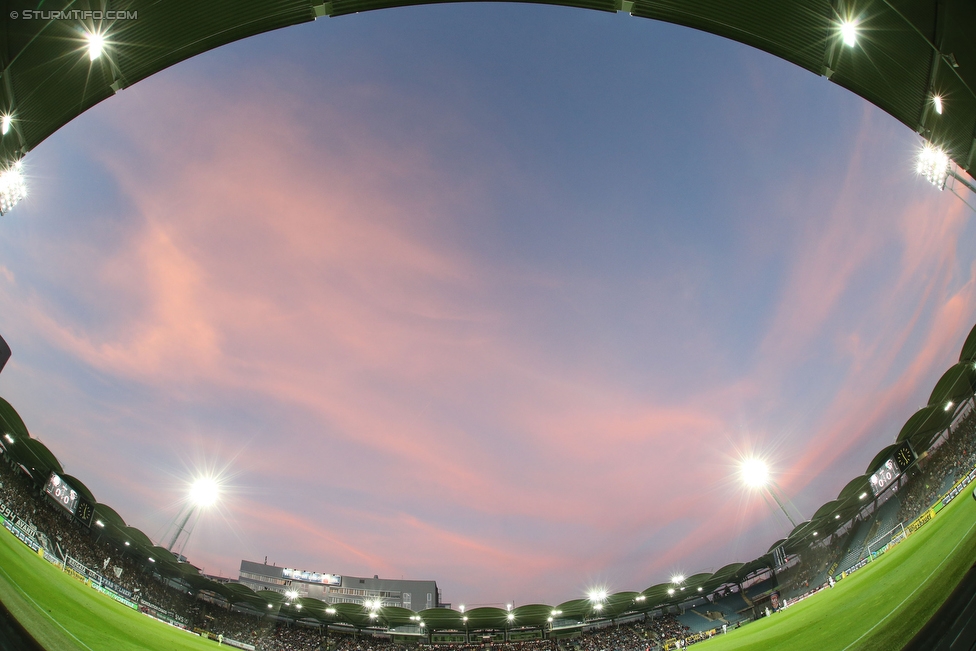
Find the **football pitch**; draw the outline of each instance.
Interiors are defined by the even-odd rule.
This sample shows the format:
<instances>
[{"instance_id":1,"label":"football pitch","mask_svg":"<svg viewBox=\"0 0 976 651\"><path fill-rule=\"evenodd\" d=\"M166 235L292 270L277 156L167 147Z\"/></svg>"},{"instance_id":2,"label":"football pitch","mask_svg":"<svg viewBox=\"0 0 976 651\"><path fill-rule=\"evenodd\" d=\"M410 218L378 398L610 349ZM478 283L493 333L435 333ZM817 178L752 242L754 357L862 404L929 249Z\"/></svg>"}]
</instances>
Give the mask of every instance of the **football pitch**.
<instances>
[{"instance_id":1,"label":"football pitch","mask_svg":"<svg viewBox=\"0 0 976 651\"><path fill-rule=\"evenodd\" d=\"M702 651L753 650L827 651L866 650L891 651L901 649L938 609L976 560L976 505L966 490L916 533L837 585L783 611L694 646ZM151 619L104 596L38 557L5 530L0 529L0 600L42 646L51 651L73 650L84 651L140 649L152 650L217 649L216 643Z\"/></svg>"}]
</instances>

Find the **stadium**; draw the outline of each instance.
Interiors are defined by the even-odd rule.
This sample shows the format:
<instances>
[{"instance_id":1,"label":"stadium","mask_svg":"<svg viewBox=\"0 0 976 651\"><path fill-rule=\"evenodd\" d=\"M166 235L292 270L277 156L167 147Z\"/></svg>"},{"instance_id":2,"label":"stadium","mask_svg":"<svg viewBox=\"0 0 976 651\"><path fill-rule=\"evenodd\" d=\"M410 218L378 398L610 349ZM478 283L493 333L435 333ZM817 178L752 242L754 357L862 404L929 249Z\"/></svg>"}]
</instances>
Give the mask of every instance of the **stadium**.
<instances>
[{"instance_id":1,"label":"stadium","mask_svg":"<svg viewBox=\"0 0 976 651\"><path fill-rule=\"evenodd\" d=\"M103 479L64 470L77 461L55 456L15 410L35 378L17 364L21 330L0 348L0 368L17 388L0 406L2 452L0 601L18 625L7 631L29 647L50 649L155 648L334 649L338 651L397 651L414 648L588 651L671 649L700 644L702 649L881 649L972 648L974 632L945 612L958 607L976 556L972 495L976 464L976 329L959 331L960 316L953 312L955 328L939 345L961 350L922 395L905 389L887 411L916 399L923 403L882 449L842 448L863 473L845 477L838 495L801 517L763 465L752 465L745 478L777 519L781 510L792 530L763 542L764 553L750 560L730 556L716 569L658 579L631 576L624 591L601 587L536 603L446 605L436 582L357 576L339 567L294 570L302 561L285 558L286 566L244 558L235 577L206 572L191 561L199 551L185 548L198 512L212 497L204 486L177 516L165 535L148 535L119 515L130 511L99 502L87 485ZM967 206L976 156L976 47L970 37L976 10L961 0L919 3L754 2L747 10L724 1L686 6L640 0L616 3L567 2L553 4L651 19L721 36L779 58L851 92L922 137L916 173ZM0 145L0 212L6 221L31 208L27 186L50 135L78 124L89 109L177 63L245 38L321 19L423 3L401 2L304 2L61 4L14 7L4 19L0 106L3 112ZM95 359L74 334L41 321L43 328ZM53 421L32 402L26 421ZM153 366L157 358L134 356L133 365ZM809 387L783 382L797 397ZM91 374L79 382L106 383L105 377ZM129 363L108 350L118 369ZM896 366L907 377L913 365ZM2 267L11 287L14 273ZM661 500L676 499L677 487Z\"/></svg>"}]
</instances>

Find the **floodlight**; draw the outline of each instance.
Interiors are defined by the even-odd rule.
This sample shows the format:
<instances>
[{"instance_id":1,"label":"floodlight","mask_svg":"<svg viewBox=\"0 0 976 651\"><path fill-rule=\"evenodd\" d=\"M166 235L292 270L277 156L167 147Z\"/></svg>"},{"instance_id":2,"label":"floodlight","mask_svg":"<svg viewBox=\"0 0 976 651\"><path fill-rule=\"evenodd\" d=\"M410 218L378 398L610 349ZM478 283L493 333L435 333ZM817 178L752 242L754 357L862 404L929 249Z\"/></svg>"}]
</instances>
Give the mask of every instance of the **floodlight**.
<instances>
[{"instance_id":1,"label":"floodlight","mask_svg":"<svg viewBox=\"0 0 976 651\"><path fill-rule=\"evenodd\" d=\"M603 604L598 602L594 606L594 610L599 611L601 611L603 607Z\"/></svg>"},{"instance_id":2,"label":"floodlight","mask_svg":"<svg viewBox=\"0 0 976 651\"><path fill-rule=\"evenodd\" d=\"M336 614L336 609L331 607L327 607L325 612L330 615L332 615Z\"/></svg>"},{"instance_id":3,"label":"floodlight","mask_svg":"<svg viewBox=\"0 0 976 651\"><path fill-rule=\"evenodd\" d=\"M702 592L703 590L703 589L700 585L697 589L698 592Z\"/></svg>"},{"instance_id":4,"label":"floodlight","mask_svg":"<svg viewBox=\"0 0 976 651\"><path fill-rule=\"evenodd\" d=\"M935 147L927 142L923 147L918 156L916 171L920 175L924 177L940 190L944 190L950 171L950 161L948 156L942 149Z\"/></svg>"},{"instance_id":5,"label":"floodlight","mask_svg":"<svg viewBox=\"0 0 976 651\"><path fill-rule=\"evenodd\" d=\"M856 44L857 38L857 20L843 20L840 25L840 31L842 39L845 45L852 47Z\"/></svg>"},{"instance_id":6,"label":"floodlight","mask_svg":"<svg viewBox=\"0 0 976 651\"><path fill-rule=\"evenodd\" d=\"M465 609L465 605L464 604L460 604L459 607L459 611L462 613L464 613Z\"/></svg>"},{"instance_id":7,"label":"floodlight","mask_svg":"<svg viewBox=\"0 0 976 651\"><path fill-rule=\"evenodd\" d=\"M149 556L148 561L154 563L156 562L154 558L150 557Z\"/></svg>"},{"instance_id":8,"label":"floodlight","mask_svg":"<svg viewBox=\"0 0 976 651\"><path fill-rule=\"evenodd\" d=\"M679 574L679 575L672 576L671 581L674 584L679 584L683 582L685 577L684 576Z\"/></svg>"},{"instance_id":9,"label":"floodlight","mask_svg":"<svg viewBox=\"0 0 976 651\"><path fill-rule=\"evenodd\" d=\"M468 621L468 617L467 616L463 616L462 619L462 621L466 623Z\"/></svg>"},{"instance_id":10,"label":"floodlight","mask_svg":"<svg viewBox=\"0 0 976 651\"><path fill-rule=\"evenodd\" d=\"M934 95L932 99L935 110L937 114L941 115L943 112L943 105L942 98L938 95Z\"/></svg>"},{"instance_id":11,"label":"floodlight","mask_svg":"<svg viewBox=\"0 0 976 651\"><path fill-rule=\"evenodd\" d=\"M290 599L294 599L298 597L298 595L297 591L286 591L285 594L286 598Z\"/></svg>"},{"instance_id":12,"label":"floodlight","mask_svg":"<svg viewBox=\"0 0 976 651\"><path fill-rule=\"evenodd\" d=\"M90 61L95 61L101 55L105 45L105 40L104 35L98 32L86 32L85 37L87 43L88 53Z\"/></svg>"},{"instance_id":13,"label":"floodlight","mask_svg":"<svg viewBox=\"0 0 976 651\"><path fill-rule=\"evenodd\" d=\"M863 499L862 500L869 494L867 492L863 492L859 495L859 499Z\"/></svg>"},{"instance_id":14,"label":"floodlight","mask_svg":"<svg viewBox=\"0 0 976 651\"><path fill-rule=\"evenodd\" d=\"M513 621L515 617L514 613L508 613L507 618L509 622Z\"/></svg>"},{"instance_id":15,"label":"floodlight","mask_svg":"<svg viewBox=\"0 0 976 651\"><path fill-rule=\"evenodd\" d=\"M372 619L376 619L378 616L376 612L370 612L369 614L369 618Z\"/></svg>"},{"instance_id":16,"label":"floodlight","mask_svg":"<svg viewBox=\"0 0 976 651\"><path fill-rule=\"evenodd\" d=\"M0 120L0 135L6 135L9 131L11 125L12 119L12 115L4 114Z\"/></svg>"},{"instance_id":17,"label":"floodlight","mask_svg":"<svg viewBox=\"0 0 976 651\"><path fill-rule=\"evenodd\" d=\"M99 518L97 521L96 519L96 525L101 528L104 528L105 525L104 524Z\"/></svg>"},{"instance_id":18,"label":"floodlight","mask_svg":"<svg viewBox=\"0 0 976 651\"><path fill-rule=\"evenodd\" d=\"M296 608L299 610L301 610L302 606L302 604L298 603L300 604L296 604Z\"/></svg>"},{"instance_id":19,"label":"floodlight","mask_svg":"<svg viewBox=\"0 0 976 651\"><path fill-rule=\"evenodd\" d=\"M508 603L510 604L506 604L506 609L509 611L513 610L512 609L512 604Z\"/></svg>"},{"instance_id":20,"label":"floodlight","mask_svg":"<svg viewBox=\"0 0 976 651\"><path fill-rule=\"evenodd\" d=\"M753 488L763 488L769 482L769 471L766 463L759 459L755 458L750 458L743 461L740 467L740 474L742 479L745 484Z\"/></svg>"},{"instance_id":21,"label":"floodlight","mask_svg":"<svg viewBox=\"0 0 976 651\"><path fill-rule=\"evenodd\" d=\"M271 609L273 607L271 603L267 604L267 608Z\"/></svg>"},{"instance_id":22,"label":"floodlight","mask_svg":"<svg viewBox=\"0 0 976 651\"><path fill-rule=\"evenodd\" d=\"M840 514L835 514L835 520L841 519L840 518Z\"/></svg>"},{"instance_id":23,"label":"floodlight","mask_svg":"<svg viewBox=\"0 0 976 651\"><path fill-rule=\"evenodd\" d=\"M9 433L5 433L4 437L9 443L13 444L14 442L14 438Z\"/></svg>"},{"instance_id":24,"label":"floodlight","mask_svg":"<svg viewBox=\"0 0 976 651\"><path fill-rule=\"evenodd\" d=\"M675 591L674 588L669 588L667 592L669 596L674 595Z\"/></svg>"},{"instance_id":25,"label":"floodlight","mask_svg":"<svg viewBox=\"0 0 976 651\"><path fill-rule=\"evenodd\" d=\"M948 401L944 409L945 411L949 411L954 405L955 404L951 401Z\"/></svg>"},{"instance_id":26,"label":"floodlight","mask_svg":"<svg viewBox=\"0 0 976 651\"><path fill-rule=\"evenodd\" d=\"M590 601L597 602L603 601L607 598L607 594L606 590L591 590L588 596Z\"/></svg>"},{"instance_id":27,"label":"floodlight","mask_svg":"<svg viewBox=\"0 0 976 651\"><path fill-rule=\"evenodd\" d=\"M642 602L646 600L646 596L644 595L640 595L636 597L635 601Z\"/></svg>"},{"instance_id":28,"label":"floodlight","mask_svg":"<svg viewBox=\"0 0 976 651\"><path fill-rule=\"evenodd\" d=\"M422 628L426 627L424 622L420 622L419 626Z\"/></svg>"},{"instance_id":29,"label":"floodlight","mask_svg":"<svg viewBox=\"0 0 976 651\"><path fill-rule=\"evenodd\" d=\"M550 623L554 622L553 621L553 617L549 616L547 621Z\"/></svg>"},{"instance_id":30,"label":"floodlight","mask_svg":"<svg viewBox=\"0 0 976 651\"><path fill-rule=\"evenodd\" d=\"M0 172L0 215L7 213L22 199L27 195L26 183L23 174L21 161L19 161L12 166Z\"/></svg>"},{"instance_id":31,"label":"floodlight","mask_svg":"<svg viewBox=\"0 0 976 651\"><path fill-rule=\"evenodd\" d=\"M202 507L208 507L214 504L217 500L219 496L219 487L215 479L211 477L201 477L193 482L190 491L190 499L194 505Z\"/></svg>"},{"instance_id":32,"label":"floodlight","mask_svg":"<svg viewBox=\"0 0 976 651\"><path fill-rule=\"evenodd\" d=\"M130 547L130 542L128 541L124 541L124 545L128 547L129 545Z\"/></svg>"}]
</instances>

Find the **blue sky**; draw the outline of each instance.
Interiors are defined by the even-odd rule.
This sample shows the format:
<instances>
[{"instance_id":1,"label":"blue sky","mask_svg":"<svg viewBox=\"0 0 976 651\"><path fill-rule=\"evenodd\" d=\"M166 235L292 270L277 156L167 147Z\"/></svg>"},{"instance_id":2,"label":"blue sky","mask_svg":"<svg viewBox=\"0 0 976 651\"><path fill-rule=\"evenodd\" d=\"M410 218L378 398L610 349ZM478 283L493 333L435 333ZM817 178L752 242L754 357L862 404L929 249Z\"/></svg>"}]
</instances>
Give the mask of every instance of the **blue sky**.
<instances>
[{"instance_id":1,"label":"blue sky","mask_svg":"<svg viewBox=\"0 0 976 651\"><path fill-rule=\"evenodd\" d=\"M976 318L972 216L960 201L914 177L917 135L865 101L793 65L718 37L631 17L552 7L474 4L396 9L318 21L219 48L140 82L74 120L26 157L31 197L0 223L0 331L15 351L0 388L36 435L103 501L157 540L178 510L187 477L201 467L227 469L229 485L220 509L201 521L186 552L205 571L234 575L241 558L342 574L435 579L452 603L563 602L600 583L617 592L756 557L791 528L783 517L736 485L736 459L752 451L769 457L783 493L808 518L889 443L954 359Z\"/></svg>"}]
</instances>

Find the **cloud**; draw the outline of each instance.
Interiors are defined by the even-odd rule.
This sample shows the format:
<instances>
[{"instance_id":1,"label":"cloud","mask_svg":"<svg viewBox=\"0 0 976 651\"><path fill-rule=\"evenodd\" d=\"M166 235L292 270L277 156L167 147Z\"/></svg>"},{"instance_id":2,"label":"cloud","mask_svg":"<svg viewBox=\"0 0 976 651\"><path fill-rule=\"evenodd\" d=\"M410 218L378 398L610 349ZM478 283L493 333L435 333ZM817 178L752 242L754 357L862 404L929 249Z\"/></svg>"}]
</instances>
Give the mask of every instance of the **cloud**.
<instances>
[{"instance_id":1,"label":"cloud","mask_svg":"<svg viewBox=\"0 0 976 651\"><path fill-rule=\"evenodd\" d=\"M782 207L781 282L715 311L699 287L712 282L716 296L741 285L767 235L747 222L734 245L684 256L661 246L653 263L616 276L617 267L575 269L579 251L613 224L571 223L564 232L536 235L569 243L556 264L493 254L467 216L482 213L495 168L511 162L501 150L460 170L424 135L378 133L380 120L332 100L295 94L289 81L257 77L234 92L168 77L118 96L94 125L114 135L94 146L90 157L115 188L127 227L109 247L93 236L55 238L34 260L85 258L85 277L24 283L19 268L0 267L0 303L23 320L18 334L71 360L79 368L50 370L80 395L74 423L94 425L83 443L61 432L64 454L121 469L98 480L109 503L125 500L147 528L163 527L174 506L156 482L171 459L201 437L237 450L251 488L203 538L196 552L207 566L236 567L235 555L267 553L323 571L430 575L484 601L503 589L547 600L573 595L588 578L612 573L636 590L654 583L675 565L723 564L764 552L771 540L768 509L730 487L738 450L771 448L780 457L782 486L810 514L867 461L852 454L893 438L889 425L945 366L976 312L973 270L957 243L968 226L960 207L892 187L886 175L869 194L863 190L887 127L866 111L842 168L813 179L798 160L795 178L770 202ZM750 324L748 336L731 336L724 316ZM395 102L387 87L354 88ZM700 319L689 318L694 300L702 301ZM643 277L664 267L669 278Z\"/></svg>"}]
</instances>

